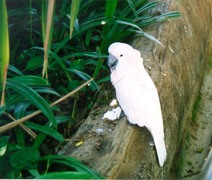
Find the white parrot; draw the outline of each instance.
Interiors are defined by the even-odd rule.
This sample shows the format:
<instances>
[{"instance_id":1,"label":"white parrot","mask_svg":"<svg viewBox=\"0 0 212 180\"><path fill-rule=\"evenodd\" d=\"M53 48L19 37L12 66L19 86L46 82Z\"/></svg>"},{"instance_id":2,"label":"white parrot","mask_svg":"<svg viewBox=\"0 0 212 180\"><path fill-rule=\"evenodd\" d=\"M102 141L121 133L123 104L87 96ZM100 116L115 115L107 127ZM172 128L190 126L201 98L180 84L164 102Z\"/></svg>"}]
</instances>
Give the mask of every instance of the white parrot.
<instances>
[{"instance_id":1,"label":"white parrot","mask_svg":"<svg viewBox=\"0 0 212 180\"><path fill-rule=\"evenodd\" d=\"M166 159L167 154L165 145L164 136L163 122L161 110L160 103L157 90L152 80L145 69L143 65L143 60L139 51L133 48L129 45L124 43L117 42L112 44L111 44L108 50L109 55L107 63L110 68L111 72L111 81L116 91L116 96L119 103L124 112L128 118L130 123L139 125L140 127L145 126L151 133L153 137L156 148L157 153L160 166L162 167Z\"/></svg>"}]
</instances>

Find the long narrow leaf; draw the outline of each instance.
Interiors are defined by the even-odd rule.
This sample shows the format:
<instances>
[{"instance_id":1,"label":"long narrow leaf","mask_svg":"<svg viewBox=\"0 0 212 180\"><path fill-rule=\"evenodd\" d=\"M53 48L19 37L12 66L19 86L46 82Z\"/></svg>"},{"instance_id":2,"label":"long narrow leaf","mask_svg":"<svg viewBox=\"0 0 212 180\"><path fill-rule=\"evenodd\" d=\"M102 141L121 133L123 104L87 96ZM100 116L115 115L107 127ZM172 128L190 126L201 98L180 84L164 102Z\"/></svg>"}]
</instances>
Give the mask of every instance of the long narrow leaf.
<instances>
[{"instance_id":1,"label":"long narrow leaf","mask_svg":"<svg viewBox=\"0 0 212 180\"><path fill-rule=\"evenodd\" d=\"M80 77L85 80L88 80L92 78L87 74L81 71L74 69L69 68L68 71L72 72L79 76ZM99 90L99 88L95 81L92 81L90 84L91 89L94 90Z\"/></svg>"},{"instance_id":2,"label":"long narrow leaf","mask_svg":"<svg viewBox=\"0 0 212 180\"><path fill-rule=\"evenodd\" d=\"M9 96L6 100L5 106L1 107L0 108L0 115L2 115L7 109L8 108L14 105L15 104L16 104L22 101L23 99L23 97L18 94L13 95Z\"/></svg>"},{"instance_id":3,"label":"long narrow leaf","mask_svg":"<svg viewBox=\"0 0 212 180\"><path fill-rule=\"evenodd\" d=\"M138 14L137 14L135 6L132 0L127 0L127 1L135 16L136 17L138 17Z\"/></svg>"},{"instance_id":4,"label":"long narrow leaf","mask_svg":"<svg viewBox=\"0 0 212 180\"><path fill-rule=\"evenodd\" d=\"M89 174L93 176L93 178L103 178L102 176L95 171L91 169L83 164L82 163L82 162L74 158L66 156L60 155L48 155L44 157L42 157L38 160L40 161L44 161L49 160L49 161L58 163L62 165L66 165L68 167L73 168L80 172Z\"/></svg>"},{"instance_id":5,"label":"long narrow leaf","mask_svg":"<svg viewBox=\"0 0 212 180\"><path fill-rule=\"evenodd\" d=\"M156 7L157 6L157 2L150 2L146 4L140 8L137 12L139 14L140 14L148 10Z\"/></svg>"},{"instance_id":6,"label":"long narrow leaf","mask_svg":"<svg viewBox=\"0 0 212 180\"><path fill-rule=\"evenodd\" d=\"M37 93L31 88L21 83L11 79L8 79L7 84L8 88L10 88L17 92L26 98L42 112L50 121L51 122L52 122L55 127L56 125L56 121L52 111L49 106L47 102Z\"/></svg>"},{"instance_id":7,"label":"long narrow leaf","mask_svg":"<svg viewBox=\"0 0 212 180\"><path fill-rule=\"evenodd\" d=\"M70 40L72 37L73 31L74 29L74 25L79 11L81 0L72 0L71 8L70 17Z\"/></svg>"},{"instance_id":8,"label":"long narrow leaf","mask_svg":"<svg viewBox=\"0 0 212 180\"><path fill-rule=\"evenodd\" d=\"M108 0L106 1L105 16L107 18L112 18L113 17L116 10L117 5L118 1L119 0Z\"/></svg>"},{"instance_id":9,"label":"long narrow leaf","mask_svg":"<svg viewBox=\"0 0 212 180\"><path fill-rule=\"evenodd\" d=\"M69 81L71 80L71 77L67 70L66 66L63 60L55 53L51 51L51 53L50 51L51 55L61 67L63 72L64 72L66 76Z\"/></svg>"},{"instance_id":10,"label":"long narrow leaf","mask_svg":"<svg viewBox=\"0 0 212 180\"><path fill-rule=\"evenodd\" d=\"M17 75L23 76L21 75L24 75L21 71L14 66L13 65L9 65L8 69L10 69L8 70Z\"/></svg>"},{"instance_id":11,"label":"long narrow leaf","mask_svg":"<svg viewBox=\"0 0 212 180\"><path fill-rule=\"evenodd\" d=\"M39 110L35 112L24 117L13 122L6 125L0 127L0 135L3 131L4 132L20 124L41 113L41 111ZM79 91L79 90L83 88L93 81L93 78L91 78L91 79L79 86L75 89L61 98L49 105L51 106L49 107L54 106L71 96L75 93ZM0 109L1 111L1 107Z\"/></svg>"},{"instance_id":12,"label":"long narrow leaf","mask_svg":"<svg viewBox=\"0 0 212 180\"><path fill-rule=\"evenodd\" d=\"M158 39L151 35L145 32L141 31L135 31L136 33L141 34L141 35L146 37L151 40L164 47L163 45Z\"/></svg>"},{"instance_id":13,"label":"long narrow leaf","mask_svg":"<svg viewBox=\"0 0 212 180\"><path fill-rule=\"evenodd\" d=\"M1 0L0 3L0 60L1 68L0 81L2 85L2 91L1 102L1 106L3 106L5 102L5 88L6 84L7 72L9 61L10 56L9 49L9 41L8 28L7 15L6 2L5 0Z\"/></svg>"},{"instance_id":14,"label":"long narrow leaf","mask_svg":"<svg viewBox=\"0 0 212 180\"><path fill-rule=\"evenodd\" d=\"M36 179L93 179L95 178L91 175L83 172L79 172L67 171L69 172L65 171L67 172L53 172L41 175L41 176L36 177Z\"/></svg>"},{"instance_id":15,"label":"long narrow leaf","mask_svg":"<svg viewBox=\"0 0 212 180\"><path fill-rule=\"evenodd\" d=\"M107 55L106 54L102 54L95 52L78 52L80 53L75 53L68 55L64 56L62 59L64 60L69 59L75 57L85 57L100 58L107 58Z\"/></svg>"},{"instance_id":16,"label":"long narrow leaf","mask_svg":"<svg viewBox=\"0 0 212 180\"><path fill-rule=\"evenodd\" d=\"M52 137L60 142L63 142L64 140L63 136L57 131L52 128L48 126L44 126L33 123L28 121L29 122L25 122L25 125L34 130L41 132L45 134L47 134L47 135Z\"/></svg>"},{"instance_id":17,"label":"long narrow leaf","mask_svg":"<svg viewBox=\"0 0 212 180\"><path fill-rule=\"evenodd\" d=\"M17 82L21 82L26 85L29 86L45 86L47 85L47 81L37 76L27 75L23 76L17 76L11 79L14 80Z\"/></svg>"}]
</instances>

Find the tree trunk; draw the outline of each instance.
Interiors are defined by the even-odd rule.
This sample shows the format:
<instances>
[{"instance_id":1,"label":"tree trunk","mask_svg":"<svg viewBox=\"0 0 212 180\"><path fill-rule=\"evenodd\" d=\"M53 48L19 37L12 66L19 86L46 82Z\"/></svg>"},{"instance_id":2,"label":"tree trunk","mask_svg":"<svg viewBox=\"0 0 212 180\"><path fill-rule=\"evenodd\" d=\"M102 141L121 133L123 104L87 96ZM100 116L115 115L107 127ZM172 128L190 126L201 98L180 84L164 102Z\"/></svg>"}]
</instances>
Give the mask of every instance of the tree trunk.
<instances>
[{"instance_id":1,"label":"tree trunk","mask_svg":"<svg viewBox=\"0 0 212 180\"><path fill-rule=\"evenodd\" d=\"M151 145L153 141L149 132L146 128L142 128L135 125L130 125L125 117L113 122L102 120L103 114L110 109L107 103L115 97L114 89L110 83L108 89L102 90L99 100L88 117L68 144L61 150L60 154L62 154L74 157L86 163L87 165L109 178L125 178L129 179L146 178L160 178L175 177L176 168L183 160L182 156L178 156L181 152L183 145L181 144L188 131L192 119L193 109L201 87L208 58L211 54L212 46L212 0L206 0L202 1L198 0L165 0L161 2L161 7L156 10L164 12L177 10L181 12L181 17L177 19L171 19L159 25L150 25L148 33L155 35L162 43L164 47L156 44L145 38L138 38L131 43L133 47L141 51L145 66L156 85L159 93L162 109L165 133L165 141L168 154L167 159L163 168L158 165L157 157L155 147ZM183 177L183 170L179 170L177 175ZM82 142L82 145L76 147L76 142Z\"/></svg>"}]
</instances>

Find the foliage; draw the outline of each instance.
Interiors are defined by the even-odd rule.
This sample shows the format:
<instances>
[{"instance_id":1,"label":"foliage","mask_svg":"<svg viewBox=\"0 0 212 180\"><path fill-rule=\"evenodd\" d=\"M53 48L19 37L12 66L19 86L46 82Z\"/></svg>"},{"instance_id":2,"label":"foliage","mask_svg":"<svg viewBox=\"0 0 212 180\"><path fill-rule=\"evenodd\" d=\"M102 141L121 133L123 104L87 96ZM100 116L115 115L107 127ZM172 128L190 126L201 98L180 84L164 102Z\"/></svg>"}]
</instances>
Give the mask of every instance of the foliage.
<instances>
[{"instance_id":1,"label":"foliage","mask_svg":"<svg viewBox=\"0 0 212 180\"><path fill-rule=\"evenodd\" d=\"M0 166L3 167L0 171L2 178L102 178L101 176L78 161L72 158L56 155L45 155L51 153L49 149L47 153L45 153L43 146L47 145L50 139L60 143L64 142L64 137L74 133L64 134L75 129L75 124L89 112L95 102L95 98L101 84L109 80L108 71L105 62L107 50L108 46L113 42L118 41L127 41L135 33L146 37L160 44L158 40L146 32L141 29L153 23L163 21L168 18L179 17L179 12L170 12L153 16L149 11L157 6L157 2L149 2L146 0L129 0L125 1L111 0L98 1L90 0L69 0L47 1L43 0L33 1L23 1L3 0L1 3L7 3L7 7L0 4L1 12L5 14L0 17L1 29L0 40L1 79L0 92L3 94L1 99L5 98L5 105L3 102L0 108L0 134L5 126L13 129L6 132L4 136L0 137ZM63 104L50 106L51 102L60 97L64 100ZM75 89L74 95L70 101L65 94ZM82 82L90 80L90 86L81 86ZM10 46L11 50L9 55L9 42L7 38L8 30L10 37ZM22 119L23 124L17 123ZM41 111L43 115L37 116L36 117ZM31 118L31 122L25 121ZM8 59L10 55L10 66ZM7 23L7 13L8 15L8 26ZM93 77L95 81L91 81Z\"/></svg>"},{"instance_id":2,"label":"foliage","mask_svg":"<svg viewBox=\"0 0 212 180\"><path fill-rule=\"evenodd\" d=\"M51 179L52 178L57 179L55 178L75 179L79 178L84 179L97 179L104 178L94 171L84 165L79 161L73 158L59 155L49 155L41 157L40 153L37 148L33 147L29 147L27 146L23 147L16 145L8 144L9 136L4 136L0 138L0 164L1 168L0 170L1 178L8 178L6 179L15 178L25 178L23 177L32 178L37 178L42 179L47 178ZM62 172L59 171L62 170Z\"/></svg>"}]
</instances>

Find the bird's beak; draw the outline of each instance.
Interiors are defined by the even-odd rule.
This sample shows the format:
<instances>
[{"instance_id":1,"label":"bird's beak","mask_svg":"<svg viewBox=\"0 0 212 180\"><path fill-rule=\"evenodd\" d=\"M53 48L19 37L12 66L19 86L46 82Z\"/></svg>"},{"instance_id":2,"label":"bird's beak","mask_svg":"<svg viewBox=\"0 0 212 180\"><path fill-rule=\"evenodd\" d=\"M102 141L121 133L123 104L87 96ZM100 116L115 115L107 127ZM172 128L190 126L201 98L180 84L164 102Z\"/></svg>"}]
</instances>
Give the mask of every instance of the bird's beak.
<instances>
[{"instance_id":1,"label":"bird's beak","mask_svg":"<svg viewBox=\"0 0 212 180\"><path fill-rule=\"evenodd\" d=\"M118 63L118 59L112 55L109 55L108 57L107 64L111 70L115 70L116 67Z\"/></svg>"}]
</instances>

